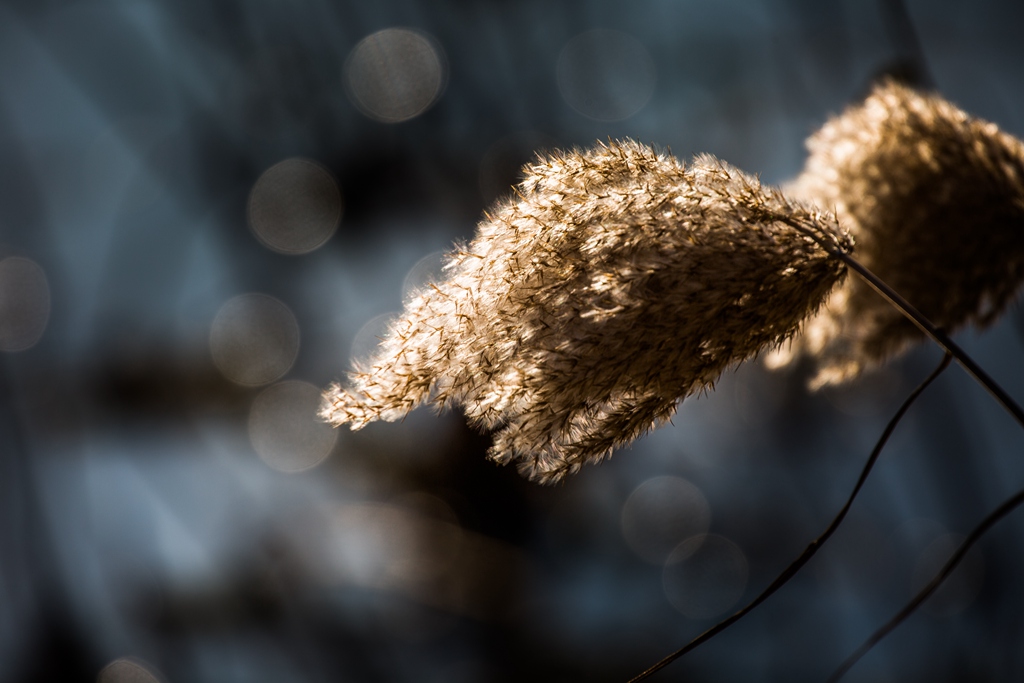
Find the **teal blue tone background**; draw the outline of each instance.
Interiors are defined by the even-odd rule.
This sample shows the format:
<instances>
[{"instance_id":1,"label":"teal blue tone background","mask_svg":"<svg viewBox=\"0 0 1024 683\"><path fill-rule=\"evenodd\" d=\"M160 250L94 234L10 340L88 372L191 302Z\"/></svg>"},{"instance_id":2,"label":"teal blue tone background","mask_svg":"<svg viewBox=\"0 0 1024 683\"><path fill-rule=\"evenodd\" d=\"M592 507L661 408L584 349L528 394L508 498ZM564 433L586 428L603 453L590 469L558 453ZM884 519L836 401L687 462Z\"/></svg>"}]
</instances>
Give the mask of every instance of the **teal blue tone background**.
<instances>
[{"instance_id":1,"label":"teal blue tone background","mask_svg":"<svg viewBox=\"0 0 1024 683\"><path fill-rule=\"evenodd\" d=\"M490 440L466 427L460 415L418 411L401 423L341 433L326 462L296 475L277 472L259 458L249 436L250 409L262 389L232 384L211 360L210 328L223 302L246 292L270 295L289 307L301 336L295 361L283 378L323 387L349 370L349 351L367 320L402 308L402 279L421 258L471 236L477 221L536 151L629 136L684 157L707 151L777 184L800 171L805 137L888 73L933 86L964 109L1024 137L1024 3L1008 1L639 0L635 2L254 0L0 1L0 256L28 257L45 272L50 292L49 320L37 345L0 355L0 683L94 681L108 662L132 656L172 683L624 681L715 622L675 608L667 570L634 554L621 522L625 503L640 485L657 476L683 477L702 493L709 512L708 531L731 541L747 565L742 601L763 588L835 515L889 416L941 355L925 345L847 389L807 393L808 367L772 374L753 362L724 377L715 392L684 402L674 423L556 487L540 488L483 459ZM963 533L1024 483L1024 433L955 367L922 398L901 425L846 524L802 574L750 617L653 680L818 682L907 600L930 547ZM957 594L913 617L848 675L848 681L1007 681L1024 679L1024 512L997 525L980 545ZM362 38L394 26L430 35L446 71L446 86L429 109L405 122L381 123L354 105L345 61ZM303 255L276 254L255 238L247 223L248 195L264 170L293 156L314 160L336 180L344 206L339 228L321 248ZM992 330L956 338L1019 400L1024 401L1024 313L1018 303ZM571 39L595 28L628 36L647 52L641 75L595 47L596 72L561 60ZM636 113L612 122L585 115L596 100L622 96ZM381 545L413 559L377 565Z\"/></svg>"}]
</instances>

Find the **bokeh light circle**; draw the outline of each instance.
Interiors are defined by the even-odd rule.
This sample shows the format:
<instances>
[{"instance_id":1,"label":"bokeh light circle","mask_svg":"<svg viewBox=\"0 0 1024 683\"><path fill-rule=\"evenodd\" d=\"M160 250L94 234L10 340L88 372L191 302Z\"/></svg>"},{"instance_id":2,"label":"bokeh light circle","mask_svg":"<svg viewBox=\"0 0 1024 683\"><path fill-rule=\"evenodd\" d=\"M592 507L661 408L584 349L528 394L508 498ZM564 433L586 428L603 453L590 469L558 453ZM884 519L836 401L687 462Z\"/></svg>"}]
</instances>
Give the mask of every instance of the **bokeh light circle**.
<instances>
[{"instance_id":1,"label":"bokeh light circle","mask_svg":"<svg viewBox=\"0 0 1024 683\"><path fill-rule=\"evenodd\" d=\"M646 105L654 91L656 75L654 62L644 45L628 34L613 30L595 29L578 35L570 40L561 51L556 65L556 77L559 89L566 102L578 112L590 118L608 122L624 120L637 113Z\"/></svg>"},{"instance_id":2,"label":"bokeh light circle","mask_svg":"<svg viewBox=\"0 0 1024 683\"><path fill-rule=\"evenodd\" d=\"M749 572L746 556L734 542L715 534L705 534L692 537L683 542L670 554L663 569L663 588L667 599L679 612L691 619L709 619L720 615L733 606L742 595L747 583Z\"/></svg>"},{"instance_id":3,"label":"bokeh light circle","mask_svg":"<svg viewBox=\"0 0 1024 683\"><path fill-rule=\"evenodd\" d=\"M444 267L447 260L445 251L435 251L418 260L407 273L403 281L402 288L403 300L408 300L432 283L443 281Z\"/></svg>"},{"instance_id":4,"label":"bokeh light circle","mask_svg":"<svg viewBox=\"0 0 1024 683\"><path fill-rule=\"evenodd\" d=\"M622 533L629 547L642 559L653 564L662 565L675 548L686 539L699 536L707 532L710 524L710 506L701 491L686 479L673 476L658 476L645 481L632 492L623 506L621 516Z\"/></svg>"},{"instance_id":5,"label":"bokeh light circle","mask_svg":"<svg viewBox=\"0 0 1024 683\"><path fill-rule=\"evenodd\" d=\"M29 349L39 341L48 323L50 312L50 290L45 271L33 260L21 257L8 257L0 261L0 351L15 352Z\"/></svg>"},{"instance_id":6,"label":"bokeh light circle","mask_svg":"<svg viewBox=\"0 0 1024 683\"><path fill-rule=\"evenodd\" d=\"M162 678L151 670L148 666L139 661L132 658L120 658L111 662L101 669L97 677L97 683L162 683Z\"/></svg>"},{"instance_id":7,"label":"bokeh light circle","mask_svg":"<svg viewBox=\"0 0 1024 683\"><path fill-rule=\"evenodd\" d=\"M342 198L337 182L327 170L311 160L300 158L291 158L279 162L263 172L251 190L248 205L248 217L250 229L265 246L276 252L295 255L308 253L324 245L337 229L342 215Z\"/></svg>"},{"instance_id":8,"label":"bokeh light circle","mask_svg":"<svg viewBox=\"0 0 1024 683\"><path fill-rule=\"evenodd\" d=\"M358 370L368 369L383 339L390 328L391 324L397 320L401 314L396 312L389 312L375 316L366 322L357 332L352 340L349 357L351 365Z\"/></svg>"},{"instance_id":9,"label":"bokeh light circle","mask_svg":"<svg viewBox=\"0 0 1024 683\"><path fill-rule=\"evenodd\" d=\"M344 72L349 94L354 104L367 116L383 123L396 123L412 119L426 111L438 100L446 85L447 69L443 53L435 40L420 31L404 28L388 28L367 36L354 47L345 63Z\"/></svg>"},{"instance_id":10,"label":"bokeh light circle","mask_svg":"<svg viewBox=\"0 0 1024 683\"><path fill-rule=\"evenodd\" d=\"M321 401L321 393L318 388L305 382L289 380L265 388L254 400L249 413L248 432L253 448L266 464L276 470L289 473L298 472L309 469L321 463L331 452L337 439L337 430L317 418L317 414Z\"/></svg>"},{"instance_id":11,"label":"bokeh light circle","mask_svg":"<svg viewBox=\"0 0 1024 683\"><path fill-rule=\"evenodd\" d=\"M275 381L288 372L297 357L299 346L299 328L295 317L287 306L275 298L262 294L250 293L235 297L224 304L213 319L210 335L210 350L215 365L230 381L246 386L259 386Z\"/></svg>"}]
</instances>

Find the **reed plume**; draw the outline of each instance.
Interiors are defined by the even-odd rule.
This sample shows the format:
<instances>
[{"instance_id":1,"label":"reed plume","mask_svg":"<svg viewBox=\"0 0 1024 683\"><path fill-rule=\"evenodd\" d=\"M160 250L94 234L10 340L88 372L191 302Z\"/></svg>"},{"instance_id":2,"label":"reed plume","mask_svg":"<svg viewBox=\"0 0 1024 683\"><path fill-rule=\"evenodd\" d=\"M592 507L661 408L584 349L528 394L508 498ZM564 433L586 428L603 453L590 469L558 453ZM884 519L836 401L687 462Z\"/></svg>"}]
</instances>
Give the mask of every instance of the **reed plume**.
<instances>
[{"instance_id":1,"label":"reed plume","mask_svg":"<svg viewBox=\"0 0 1024 683\"><path fill-rule=\"evenodd\" d=\"M326 392L321 417L357 429L374 420L396 420L423 402L461 405L473 425L498 429L489 456L499 463L516 462L523 473L538 482L554 482L589 462L596 462L672 416L680 399L712 386L723 370L787 339L844 275L846 269L808 234L847 251L852 244L831 215L790 202L778 191L710 156L698 156L690 166L641 144L625 141L544 157L527 166L516 194L480 223L474 240L448 256L443 280L413 295L367 367L351 374L349 386L332 385Z\"/></svg>"},{"instance_id":2,"label":"reed plume","mask_svg":"<svg viewBox=\"0 0 1024 683\"><path fill-rule=\"evenodd\" d=\"M1024 144L992 124L972 117L937 95L921 93L890 81L877 86L866 100L830 120L808 140L809 157L802 173L786 193L832 210L856 240L858 260L899 293L939 327L951 332L970 324L985 327L995 320L1013 300L1024 278ZM848 278L804 329L791 350L773 358L775 364L785 363L795 352L813 355L819 368L813 387L845 381L897 354L924 337L920 331L859 278Z\"/></svg>"}]
</instances>

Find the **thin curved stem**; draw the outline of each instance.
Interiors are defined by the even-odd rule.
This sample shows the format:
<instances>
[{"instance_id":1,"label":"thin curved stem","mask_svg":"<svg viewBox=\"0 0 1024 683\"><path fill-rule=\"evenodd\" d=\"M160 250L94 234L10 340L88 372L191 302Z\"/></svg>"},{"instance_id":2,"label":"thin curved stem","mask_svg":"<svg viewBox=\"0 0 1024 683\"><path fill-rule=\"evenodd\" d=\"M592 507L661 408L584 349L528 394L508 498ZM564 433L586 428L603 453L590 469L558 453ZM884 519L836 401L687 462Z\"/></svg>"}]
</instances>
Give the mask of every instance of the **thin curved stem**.
<instances>
[{"instance_id":1,"label":"thin curved stem","mask_svg":"<svg viewBox=\"0 0 1024 683\"><path fill-rule=\"evenodd\" d=\"M828 683L836 683L860 659L879 642L911 615L927 598L931 596L953 571L976 541L980 539L992 526L1019 506L1024 502L1024 490L1021 490L1007 500L981 521L961 544L943 567L933 578L906 606L870 637L852 654L848 657L828 679Z\"/></svg>"},{"instance_id":2,"label":"thin curved stem","mask_svg":"<svg viewBox=\"0 0 1024 683\"><path fill-rule=\"evenodd\" d=\"M862 278L878 293L945 351L951 355L980 385L984 387L1017 422L1024 429L1024 411L1004 389L992 378L942 330L933 323L891 287L846 251L833 239L828 239L803 223L788 217L781 217L779 219L812 239L830 254L839 259Z\"/></svg>"},{"instance_id":3,"label":"thin curved stem","mask_svg":"<svg viewBox=\"0 0 1024 683\"><path fill-rule=\"evenodd\" d=\"M885 298L906 317L916 324L920 329L948 353L952 355L963 368L990 393L1015 419L1024 429L1024 411L1004 389L994 380L944 332L936 326L894 290L851 256L843 251L832 252L859 275L874 289Z\"/></svg>"},{"instance_id":4,"label":"thin curved stem","mask_svg":"<svg viewBox=\"0 0 1024 683\"><path fill-rule=\"evenodd\" d=\"M757 607L789 581L816 553L838 528L844 519L896 426L913 403L920 395L949 365L953 355L946 353L937 367L906 399L890 420L877 442L845 504L823 533L811 542L805 549L769 586L750 603L724 620L699 635L683 647L664 658L634 678L630 679L629 683L635 683L643 680L717 635Z\"/></svg>"}]
</instances>

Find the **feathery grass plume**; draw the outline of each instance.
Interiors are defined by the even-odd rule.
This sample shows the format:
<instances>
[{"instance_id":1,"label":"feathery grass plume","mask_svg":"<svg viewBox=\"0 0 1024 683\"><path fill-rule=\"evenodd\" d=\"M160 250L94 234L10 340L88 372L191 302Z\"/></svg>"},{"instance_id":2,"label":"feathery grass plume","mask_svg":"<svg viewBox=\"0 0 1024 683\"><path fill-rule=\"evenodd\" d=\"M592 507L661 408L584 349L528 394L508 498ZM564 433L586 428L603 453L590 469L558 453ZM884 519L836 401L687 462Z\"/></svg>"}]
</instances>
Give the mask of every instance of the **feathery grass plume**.
<instances>
[{"instance_id":1,"label":"feathery grass plume","mask_svg":"<svg viewBox=\"0 0 1024 683\"><path fill-rule=\"evenodd\" d=\"M924 94L889 81L876 87L865 101L831 120L808 140L809 157L802 173L786 193L833 210L857 242L857 259L902 295L936 325L950 332L971 323L983 327L993 322L1013 299L1024 277L1024 143L998 129L996 125L971 117L936 94ZM811 386L843 382L924 338L921 332L859 278L848 278L794 341L793 351L815 354L820 369ZM777 365L787 362L784 355L773 359Z\"/></svg>"},{"instance_id":2,"label":"feathery grass plume","mask_svg":"<svg viewBox=\"0 0 1024 683\"><path fill-rule=\"evenodd\" d=\"M850 242L833 217L789 202L776 190L709 156L697 157L689 168L674 158L628 140L546 157L527 167L516 195L481 222L474 240L448 257L444 280L421 291L407 302L404 316L392 325L368 368L352 373L350 386L328 388L321 414L328 421L358 429L372 420L395 420L422 402L462 405L469 420L477 426L499 429L489 456L501 464L517 461L521 472L539 482L554 482L588 462L596 462L670 417L680 399L711 386L726 368L788 338L846 272L810 235L779 220L792 221L837 248L850 249Z\"/></svg>"}]
</instances>

